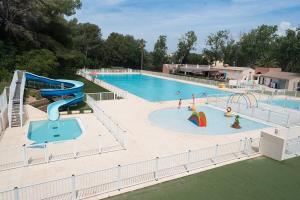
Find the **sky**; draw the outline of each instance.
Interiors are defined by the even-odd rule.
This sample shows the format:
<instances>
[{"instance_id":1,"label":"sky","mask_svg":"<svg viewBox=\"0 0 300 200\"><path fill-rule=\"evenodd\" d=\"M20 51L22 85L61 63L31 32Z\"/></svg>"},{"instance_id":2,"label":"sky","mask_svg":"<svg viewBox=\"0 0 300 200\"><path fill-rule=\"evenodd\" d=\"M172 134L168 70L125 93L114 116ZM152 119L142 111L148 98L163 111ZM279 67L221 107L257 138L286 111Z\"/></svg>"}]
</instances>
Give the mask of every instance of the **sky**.
<instances>
[{"instance_id":1,"label":"sky","mask_svg":"<svg viewBox=\"0 0 300 200\"><path fill-rule=\"evenodd\" d=\"M147 40L146 49L152 51L155 43L159 35L167 35L168 52L176 52L178 40L187 32L191 30L196 32L198 39L196 48L199 53L205 47L206 39L208 35L217 31L226 29L230 31L234 39L238 39L242 33L246 32L262 24L274 25L278 25L278 34L284 34L286 29L294 29L300 26L300 0L82 0L82 8L78 10L75 16L80 22L88 22L96 24L101 28L103 38L107 38L111 32L115 32L133 35L135 38Z\"/></svg>"}]
</instances>

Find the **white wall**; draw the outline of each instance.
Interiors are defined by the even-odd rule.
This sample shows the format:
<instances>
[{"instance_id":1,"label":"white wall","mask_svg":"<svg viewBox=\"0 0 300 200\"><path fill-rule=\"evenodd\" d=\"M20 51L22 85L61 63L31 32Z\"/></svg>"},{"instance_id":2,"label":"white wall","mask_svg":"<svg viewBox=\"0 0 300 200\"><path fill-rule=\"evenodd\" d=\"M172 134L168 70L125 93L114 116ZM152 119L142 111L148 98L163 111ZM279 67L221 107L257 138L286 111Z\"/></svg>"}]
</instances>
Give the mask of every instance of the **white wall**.
<instances>
[{"instance_id":1,"label":"white wall","mask_svg":"<svg viewBox=\"0 0 300 200\"><path fill-rule=\"evenodd\" d=\"M263 155L271 158L280 161L284 159L285 141L285 139L274 134L264 132L261 133L261 138L260 151Z\"/></svg>"}]
</instances>

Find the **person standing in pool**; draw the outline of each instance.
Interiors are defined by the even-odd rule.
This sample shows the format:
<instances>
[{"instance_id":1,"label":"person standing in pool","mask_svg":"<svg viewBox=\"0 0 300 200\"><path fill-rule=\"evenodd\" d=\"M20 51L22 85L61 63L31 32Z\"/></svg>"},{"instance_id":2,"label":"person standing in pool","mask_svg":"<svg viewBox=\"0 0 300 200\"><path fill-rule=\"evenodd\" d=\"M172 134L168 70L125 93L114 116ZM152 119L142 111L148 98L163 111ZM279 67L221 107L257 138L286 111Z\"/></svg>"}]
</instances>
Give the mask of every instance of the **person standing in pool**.
<instances>
[{"instance_id":1,"label":"person standing in pool","mask_svg":"<svg viewBox=\"0 0 300 200\"><path fill-rule=\"evenodd\" d=\"M178 105L178 109L180 109L182 104L182 99L180 99Z\"/></svg>"}]
</instances>

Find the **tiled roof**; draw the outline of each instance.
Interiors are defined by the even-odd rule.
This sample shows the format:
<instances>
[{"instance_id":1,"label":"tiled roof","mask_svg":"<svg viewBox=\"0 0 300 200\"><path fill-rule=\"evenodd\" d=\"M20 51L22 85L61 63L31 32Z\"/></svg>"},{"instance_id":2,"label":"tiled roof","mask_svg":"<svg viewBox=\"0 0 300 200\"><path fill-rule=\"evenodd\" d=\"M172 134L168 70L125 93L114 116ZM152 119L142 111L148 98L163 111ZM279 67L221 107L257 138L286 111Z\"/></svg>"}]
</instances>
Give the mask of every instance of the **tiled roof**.
<instances>
[{"instance_id":1,"label":"tiled roof","mask_svg":"<svg viewBox=\"0 0 300 200\"><path fill-rule=\"evenodd\" d=\"M300 75L299 73L283 72L277 72L272 71L261 75L262 76L271 78L275 78L289 80L293 79L298 78L300 79Z\"/></svg>"}]
</instances>

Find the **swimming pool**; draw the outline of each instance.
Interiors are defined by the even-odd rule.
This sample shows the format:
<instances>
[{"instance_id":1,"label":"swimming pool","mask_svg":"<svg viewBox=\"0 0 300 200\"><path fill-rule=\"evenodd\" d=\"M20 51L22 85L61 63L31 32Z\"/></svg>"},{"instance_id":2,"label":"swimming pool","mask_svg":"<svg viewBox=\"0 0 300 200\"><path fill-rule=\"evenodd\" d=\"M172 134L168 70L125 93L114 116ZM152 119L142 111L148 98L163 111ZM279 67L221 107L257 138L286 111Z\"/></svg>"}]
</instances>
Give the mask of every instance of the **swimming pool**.
<instances>
[{"instance_id":1,"label":"swimming pool","mask_svg":"<svg viewBox=\"0 0 300 200\"><path fill-rule=\"evenodd\" d=\"M27 137L31 140L38 144L46 142L51 142L69 140L74 139L78 137L82 134L82 130L76 118L70 118L68 119L62 119L55 121L44 120L42 121L31 121L29 127Z\"/></svg>"},{"instance_id":2,"label":"swimming pool","mask_svg":"<svg viewBox=\"0 0 300 200\"><path fill-rule=\"evenodd\" d=\"M282 98L280 99L273 99L270 101L265 101L269 104L277 106L284 107L292 109L299 110L300 108L300 101L296 100L282 99Z\"/></svg>"},{"instance_id":3,"label":"swimming pool","mask_svg":"<svg viewBox=\"0 0 300 200\"><path fill-rule=\"evenodd\" d=\"M113 85L129 92L144 99L154 102L161 101L175 100L182 99L191 99L193 93L197 97L201 97L214 95L218 95L223 96L231 94L221 90L195 85L185 83L177 81L164 79L140 74L127 74L125 75L99 75L97 78Z\"/></svg>"},{"instance_id":4,"label":"swimming pool","mask_svg":"<svg viewBox=\"0 0 300 200\"><path fill-rule=\"evenodd\" d=\"M247 119L243 118L239 118L240 122L241 129L235 129L231 127L236 117L224 117L224 111L218 110L206 105L196 107L198 112L200 111L205 113L207 121L207 127L199 127L194 124L188 120L192 112L185 108L178 109L176 108L164 109L152 112L149 116L149 119L153 125L166 129L178 132L189 133L199 135L226 135L236 133L266 128L269 127L268 125Z\"/></svg>"}]
</instances>

